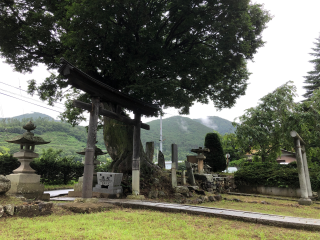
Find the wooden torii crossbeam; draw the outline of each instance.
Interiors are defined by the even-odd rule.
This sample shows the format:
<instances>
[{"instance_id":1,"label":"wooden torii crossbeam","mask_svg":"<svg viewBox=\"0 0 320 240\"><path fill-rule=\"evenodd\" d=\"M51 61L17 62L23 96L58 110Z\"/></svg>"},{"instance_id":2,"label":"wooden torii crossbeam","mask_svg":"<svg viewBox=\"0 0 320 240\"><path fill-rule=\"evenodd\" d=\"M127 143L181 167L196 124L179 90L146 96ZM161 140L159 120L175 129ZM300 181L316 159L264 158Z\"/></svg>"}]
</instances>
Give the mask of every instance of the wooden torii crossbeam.
<instances>
[{"instance_id":1,"label":"wooden torii crossbeam","mask_svg":"<svg viewBox=\"0 0 320 240\"><path fill-rule=\"evenodd\" d=\"M132 172L132 195L140 195L140 132L141 128L148 130L150 130L150 126L141 122L141 115L152 116L156 115L160 109L157 105L145 103L130 96L122 93L115 89L93 78L80 70L63 58L59 61L63 64L59 69L61 75L68 79L68 84L89 94L92 99L92 103L90 104L75 100L73 106L89 111L90 115L88 132L87 147L85 151L85 160L82 196L84 198L92 198L93 167L94 151L96 137L98 120L99 114L134 126L133 141ZM122 116L119 114L100 108L100 102L109 102L121 106L134 112L134 119Z\"/></svg>"}]
</instances>

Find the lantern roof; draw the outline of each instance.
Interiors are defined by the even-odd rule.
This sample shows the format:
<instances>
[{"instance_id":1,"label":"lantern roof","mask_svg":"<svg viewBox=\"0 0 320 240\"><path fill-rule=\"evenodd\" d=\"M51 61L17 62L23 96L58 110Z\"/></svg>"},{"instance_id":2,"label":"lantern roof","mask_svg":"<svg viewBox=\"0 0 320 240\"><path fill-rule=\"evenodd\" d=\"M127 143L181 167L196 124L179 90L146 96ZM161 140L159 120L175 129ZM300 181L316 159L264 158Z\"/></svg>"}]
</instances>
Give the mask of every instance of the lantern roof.
<instances>
[{"instance_id":1,"label":"lantern roof","mask_svg":"<svg viewBox=\"0 0 320 240\"><path fill-rule=\"evenodd\" d=\"M24 133L18 136L17 136L10 140L5 140L10 143L21 144L37 145L41 145L50 143L51 142L47 142L40 137L36 136L34 136L34 133L30 132L35 129L36 129L36 126L30 121L25 125L24 124L23 128L28 131Z\"/></svg>"},{"instance_id":2,"label":"lantern roof","mask_svg":"<svg viewBox=\"0 0 320 240\"><path fill-rule=\"evenodd\" d=\"M95 156L104 155L108 153L102 151L101 149L96 146L95 147ZM87 149L84 149L84 150L80 152L75 152L81 155L85 155L85 150Z\"/></svg>"}]
</instances>

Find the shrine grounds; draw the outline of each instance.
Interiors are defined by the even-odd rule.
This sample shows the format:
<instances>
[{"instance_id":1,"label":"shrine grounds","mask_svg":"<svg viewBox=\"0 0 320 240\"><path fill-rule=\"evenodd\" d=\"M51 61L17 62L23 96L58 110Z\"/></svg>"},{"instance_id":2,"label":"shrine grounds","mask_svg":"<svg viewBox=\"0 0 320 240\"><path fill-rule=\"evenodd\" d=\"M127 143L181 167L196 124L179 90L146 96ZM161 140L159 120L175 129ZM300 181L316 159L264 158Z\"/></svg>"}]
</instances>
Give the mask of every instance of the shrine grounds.
<instances>
[{"instance_id":1,"label":"shrine grounds","mask_svg":"<svg viewBox=\"0 0 320 240\"><path fill-rule=\"evenodd\" d=\"M16 217L0 218L0 239L319 239L319 232L282 228L233 220L229 220L204 216L198 216L180 213L168 213L149 210L142 210L123 208L117 207L108 211L98 213L84 214L78 214L57 206L58 202L55 202L52 215L28 218ZM224 194L222 201L201 204L200 206L204 206L242 210L290 216L314 218L320 219L320 205L316 204L309 206L303 206L299 205L294 201L288 201L265 198L261 197L239 196L235 196ZM5 198L7 199L0 199L0 204L16 200Z\"/></svg>"}]
</instances>

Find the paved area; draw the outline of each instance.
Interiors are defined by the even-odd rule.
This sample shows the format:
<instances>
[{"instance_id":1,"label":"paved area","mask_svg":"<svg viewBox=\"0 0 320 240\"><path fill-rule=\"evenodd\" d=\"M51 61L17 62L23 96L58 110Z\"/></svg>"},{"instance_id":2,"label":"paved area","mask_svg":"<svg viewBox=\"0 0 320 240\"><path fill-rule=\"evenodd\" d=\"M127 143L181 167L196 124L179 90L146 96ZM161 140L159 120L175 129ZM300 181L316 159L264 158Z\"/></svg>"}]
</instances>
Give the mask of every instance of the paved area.
<instances>
[{"instance_id":1,"label":"paved area","mask_svg":"<svg viewBox=\"0 0 320 240\"><path fill-rule=\"evenodd\" d=\"M116 199L105 199L101 198L99 202L105 202L109 203L126 208L151 209L151 210L168 212L185 213L197 215L204 215L212 217L217 217L224 218L232 220L237 220L267 225L272 225L282 227L292 228L297 229L304 229L316 231L320 231L320 219L315 219L295 217L277 215L246 211L227 209L208 207L168 203L148 201L146 200ZM62 201L73 201L76 199L74 197L57 197L51 198L51 200Z\"/></svg>"},{"instance_id":2,"label":"paved area","mask_svg":"<svg viewBox=\"0 0 320 240\"><path fill-rule=\"evenodd\" d=\"M67 195L69 191L73 191L73 189L61 189L63 190L58 190L44 191L44 193L48 193L50 194L50 198L56 197L58 196Z\"/></svg>"},{"instance_id":3,"label":"paved area","mask_svg":"<svg viewBox=\"0 0 320 240\"><path fill-rule=\"evenodd\" d=\"M304 229L320 231L320 219L314 219L294 217L276 215L245 211L236 210L197 206L177 204L146 201L137 200L115 199L101 199L101 201L111 203L120 206L130 208L137 208L150 209L158 211L187 213L191 214L225 218L233 220L238 220L255 223L283 227L298 229Z\"/></svg>"}]
</instances>

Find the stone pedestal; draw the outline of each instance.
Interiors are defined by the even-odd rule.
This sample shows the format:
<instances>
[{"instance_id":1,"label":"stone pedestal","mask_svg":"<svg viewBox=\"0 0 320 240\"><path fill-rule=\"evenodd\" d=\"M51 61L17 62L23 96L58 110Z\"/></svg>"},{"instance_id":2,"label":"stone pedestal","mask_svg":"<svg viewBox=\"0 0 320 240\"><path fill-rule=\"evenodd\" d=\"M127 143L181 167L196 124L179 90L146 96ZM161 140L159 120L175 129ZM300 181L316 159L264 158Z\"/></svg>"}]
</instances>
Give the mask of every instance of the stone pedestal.
<instances>
[{"instance_id":1,"label":"stone pedestal","mask_svg":"<svg viewBox=\"0 0 320 240\"><path fill-rule=\"evenodd\" d=\"M121 173L120 173L99 172L97 174L98 184L93 188L93 192L96 192L108 194L122 194L122 189L121 182L123 174Z\"/></svg>"},{"instance_id":2,"label":"stone pedestal","mask_svg":"<svg viewBox=\"0 0 320 240\"><path fill-rule=\"evenodd\" d=\"M312 204L312 200L308 198L300 198L298 201L299 204L302 205L311 205Z\"/></svg>"},{"instance_id":3,"label":"stone pedestal","mask_svg":"<svg viewBox=\"0 0 320 240\"><path fill-rule=\"evenodd\" d=\"M44 185L40 183L40 175L34 174L16 173L18 174L12 174L7 176L7 177L11 182L11 187L9 191L7 193L10 195L22 196L28 199L34 199L49 200L50 198L50 194L44 194Z\"/></svg>"}]
</instances>

